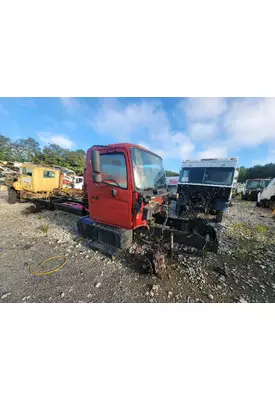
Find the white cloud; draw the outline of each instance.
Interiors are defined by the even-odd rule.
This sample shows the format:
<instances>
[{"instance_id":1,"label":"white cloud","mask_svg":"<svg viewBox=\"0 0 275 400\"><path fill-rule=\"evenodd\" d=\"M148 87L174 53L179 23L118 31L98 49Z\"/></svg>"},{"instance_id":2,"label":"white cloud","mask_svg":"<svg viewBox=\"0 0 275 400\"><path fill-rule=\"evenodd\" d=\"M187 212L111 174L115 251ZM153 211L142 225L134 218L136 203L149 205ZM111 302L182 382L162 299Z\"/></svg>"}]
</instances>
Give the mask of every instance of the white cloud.
<instances>
[{"instance_id":1,"label":"white cloud","mask_svg":"<svg viewBox=\"0 0 275 400\"><path fill-rule=\"evenodd\" d=\"M42 133L38 133L38 135L42 143L47 144L54 144L58 145L63 148L67 149L71 149L74 145L74 142L65 135L58 134L47 132L40 132Z\"/></svg>"},{"instance_id":2,"label":"white cloud","mask_svg":"<svg viewBox=\"0 0 275 400\"><path fill-rule=\"evenodd\" d=\"M218 132L218 128L216 124L217 123L209 123L211 122L205 123L197 122L190 125L188 130L193 140L206 140L214 138L217 134Z\"/></svg>"},{"instance_id":3,"label":"white cloud","mask_svg":"<svg viewBox=\"0 0 275 400\"><path fill-rule=\"evenodd\" d=\"M181 108L184 112L186 116L192 120L200 120L217 118L226 112L228 106L226 101L224 98L216 97L218 98L212 97L205 98L189 98L185 100L181 101Z\"/></svg>"},{"instance_id":4,"label":"white cloud","mask_svg":"<svg viewBox=\"0 0 275 400\"><path fill-rule=\"evenodd\" d=\"M79 101L72 97L61 97L60 100L62 105L67 112L72 114L78 111L82 108L82 105L85 108Z\"/></svg>"},{"instance_id":5,"label":"white cloud","mask_svg":"<svg viewBox=\"0 0 275 400\"><path fill-rule=\"evenodd\" d=\"M181 132L173 132L171 128L169 120L166 113L159 102L145 101L140 103L123 106L117 101L113 99L108 99L103 101L102 105L92 119L91 125L97 133L114 136L117 141L132 141L132 135L136 135L140 134L145 135L147 141L154 144L149 145L143 141L139 142L142 146L147 148L166 158L182 158L189 157L195 147L188 136Z\"/></svg>"},{"instance_id":6,"label":"white cloud","mask_svg":"<svg viewBox=\"0 0 275 400\"><path fill-rule=\"evenodd\" d=\"M225 117L224 122L224 128L232 145L238 145L244 147L256 146L263 143L273 141L275 140L275 98L249 98L247 99L241 99L233 101L228 112Z\"/></svg>"},{"instance_id":7,"label":"white cloud","mask_svg":"<svg viewBox=\"0 0 275 400\"><path fill-rule=\"evenodd\" d=\"M143 102L136 104L130 104L126 106L122 106L119 102L114 99L106 99L102 101L102 105L93 116L91 124L97 133L114 136L117 139L121 141L130 141L132 134L143 132L147 132L154 135L167 128L168 122L166 115L163 110L159 108L158 104L150 102Z\"/></svg>"},{"instance_id":8,"label":"white cloud","mask_svg":"<svg viewBox=\"0 0 275 400\"><path fill-rule=\"evenodd\" d=\"M199 152L197 157L200 159L209 158L224 158L228 157L228 148L225 146L224 146L220 145L222 146L217 146L209 147L204 150L200 152Z\"/></svg>"},{"instance_id":9,"label":"white cloud","mask_svg":"<svg viewBox=\"0 0 275 400\"><path fill-rule=\"evenodd\" d=\"M163 144L162 148L162 152L163 156L167 159L180 157L182 160L191 157L195 147L190 138L183 133L179 132L173 133L175 132L168 132L162 134L161 139Z\"/></svg>"},{"instance_id":10,"label":"white cloud","mask_svg":"<svg viewBox=\"0 0 275 400\"><path fill-rule=\"evenodd\" d=\"M235 99L213 98L191 98L180 101L180 105L181 109L184 113L188 127L188 132L192 140L201 142L205 149L198 153L199 158L235 156L239 149L243 149L264 144L275 146L275 98L243 98ZM270 153L263 161L268 162L274 160L274 155ZM208 142L209 138L212 142L210 146Z\"/></svg>"}]
</instances>

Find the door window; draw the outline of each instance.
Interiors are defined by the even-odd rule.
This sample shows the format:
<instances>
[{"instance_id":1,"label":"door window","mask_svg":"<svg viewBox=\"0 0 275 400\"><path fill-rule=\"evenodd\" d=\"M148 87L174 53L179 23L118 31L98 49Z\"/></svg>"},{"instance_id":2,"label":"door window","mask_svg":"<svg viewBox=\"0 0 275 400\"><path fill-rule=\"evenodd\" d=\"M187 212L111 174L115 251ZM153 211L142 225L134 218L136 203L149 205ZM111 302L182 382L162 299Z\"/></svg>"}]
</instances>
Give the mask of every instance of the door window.
<instances>
[{"instance_id":1,"label":"door window","mask_svg":"<svg viewBox=\"0 0 275 400\"><path fill-rule=\"evenodd\" d=\"M32 176L32 169L27 167L23 167L22 172L23 176L24 175Z\"/></svg>"},{"instance_id":2,"label":"door window","mask_svg":"<svg viewBox=\"0 0 275 400\"><path fill-rule=\"evenodd\" d=\"M103 182L107 183L114 186L120 187L126 189L127 187L127 176L126 161L125 157L123 153L111 153L107 154L101 154L100 159L101 173Z\"/></svg>"},{"instance_id":3,"label":"door window","mask_svg":"<svg viewBox=\"0 0 275 400\"><path fill-rule=\"evenodd\" d=\"M54 178L55 176L55 172L51 171L44 171L44 176L43 174L44 178Z\"/></svg>"}]
</instances>

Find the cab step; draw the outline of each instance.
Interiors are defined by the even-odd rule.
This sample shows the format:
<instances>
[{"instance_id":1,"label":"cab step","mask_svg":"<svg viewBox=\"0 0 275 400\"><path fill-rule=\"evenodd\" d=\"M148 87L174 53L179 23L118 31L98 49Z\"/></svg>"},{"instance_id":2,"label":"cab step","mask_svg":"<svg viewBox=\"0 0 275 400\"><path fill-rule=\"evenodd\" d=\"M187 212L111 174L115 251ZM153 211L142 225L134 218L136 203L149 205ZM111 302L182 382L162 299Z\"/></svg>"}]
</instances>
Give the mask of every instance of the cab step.
<instances>
[{"instance_id":1,"label":"cab step","mask_svg":"<svg viewBox=\"0 0 275 400\"><path fill-rule=\"evenodd\" d=\"M92 249L101 253L102 253L107 256L112 257L116 257L120 255L122 251L122 250L116 247L109 244L108 244L94 240L88 242L88 246Z\"/></svg>"}]
</instances>

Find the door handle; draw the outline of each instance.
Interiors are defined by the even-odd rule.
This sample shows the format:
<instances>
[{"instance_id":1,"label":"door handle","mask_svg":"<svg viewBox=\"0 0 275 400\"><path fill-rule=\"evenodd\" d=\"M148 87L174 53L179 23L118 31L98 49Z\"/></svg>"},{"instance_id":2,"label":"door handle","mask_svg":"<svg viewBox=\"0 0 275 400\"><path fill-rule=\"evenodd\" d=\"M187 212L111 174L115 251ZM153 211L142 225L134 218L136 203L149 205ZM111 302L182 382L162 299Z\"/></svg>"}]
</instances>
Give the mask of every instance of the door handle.
<instances>
[{"instance_id":1,"label":"door handle","mask_svg":"<svg viewBox=\"0 0 275 400\"><path fill-rule=\"evenodd\" d=\"M99 198L99 196L92 196L93 201L94 200L98 200Z\"/></svg>"}]
</instances>

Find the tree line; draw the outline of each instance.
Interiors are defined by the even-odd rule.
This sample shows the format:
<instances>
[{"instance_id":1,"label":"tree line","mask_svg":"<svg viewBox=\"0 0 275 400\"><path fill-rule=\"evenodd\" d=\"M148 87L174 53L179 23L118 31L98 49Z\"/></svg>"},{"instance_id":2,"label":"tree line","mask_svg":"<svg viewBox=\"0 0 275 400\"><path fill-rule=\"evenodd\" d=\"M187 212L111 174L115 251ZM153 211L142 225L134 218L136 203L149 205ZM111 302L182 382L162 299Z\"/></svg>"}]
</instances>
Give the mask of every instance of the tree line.
<instances>
[{"instance_id":1,"label":"tree line","mask_svg":"<svg viewBox=\"0 0 275 400\"><path fill-rule=\"evenodd\" d=\"M238 182L242 183L246 181L247 179L266 178L274 178L275 176L275 163L267 163L269 164L261 165L256 165L252 167L248 168L243 167L245 166L240 167Z\"/></svg>"},{"instance_id":2,"label":"tree line","mask_svg":"<svg viewBox=\"0 0 275 400\"><path fill-rule=\"evenodd\" d=\"M85 156L86 154L84 150L80 149L74 151L67 149L65 149L55 144L50 144L42 148L38 142L33 138L21 139L14 141L0 133L0 161L7 161L30 162L36 164L51 166L59 166L74 170L78 174L82 174L85 167L86 160ZM275 177L275 163L271 163L264 165L256 165L250 168L240 167L240 169L238 181L242 183L248 179L263 178L271 178ZM170 177L179 175L177 172L166 170L166 175Z\"/></svg>"},{"instance_id":3,"label":"tree line","mask_svg":"<svg viewBox=\"0 0 275 400\"><path fill-rule=\"evenodd\" d=\"M9 138L1 134L0 135L0 161L9 161L28 162L48 166L59 166L74 170L78 174L82 174L85 167L86 160L85 156L86 154L84 150L80 149L74 151L67 149L65 149L55 144L50 144L42 148L38 142L32 138L20 139L13 141Z\"/></svg>"}]
</instances>

